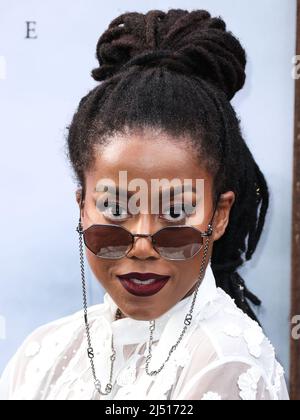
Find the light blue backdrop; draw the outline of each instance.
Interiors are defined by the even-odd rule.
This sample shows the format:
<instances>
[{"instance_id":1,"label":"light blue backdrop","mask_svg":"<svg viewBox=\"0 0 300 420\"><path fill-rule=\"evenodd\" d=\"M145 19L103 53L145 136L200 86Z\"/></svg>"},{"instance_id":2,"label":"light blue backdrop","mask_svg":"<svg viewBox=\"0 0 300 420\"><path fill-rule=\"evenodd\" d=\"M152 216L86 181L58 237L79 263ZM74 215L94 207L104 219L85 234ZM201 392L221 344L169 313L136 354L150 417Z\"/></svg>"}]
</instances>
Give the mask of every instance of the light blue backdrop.
<instances>
[{"instance_id":1,"label":"light blue backdrop","mask_svg":"<svg viewBox=\"0 0 300 420\"><path fill-rule=\"evenodd\" d=\"M80 98L96 85L89 73L96 66L95 47L99 36L113 18L125 11L145 11L152 9L184 8L189 9L206 8L214 15L221 15L234 34L239 37L247 52L248 57L246 85L233 102L242 120L243 133L266 177L271 191L270 210L263 237L251 263L240 271L250 286L263 300L260 318L286 370L289 364L289 329L291 213L293 121L294 83L291 74L295 42L296 0L235 0L111 1L107 3L95 0L59 1L0 0L0 128L1 148L0 159L1 211L0 336L0 371L28 333L41 324L71 313L81 308L80 275L78 257L78 239L75 230L78 218L74 184L64 154L65 127L69 123ZM86 265L90 286L91 303L101 302L103 293ZM26 39L26 21L36 21L35 28L37 39Z\"/></svg>"}]
</instances>

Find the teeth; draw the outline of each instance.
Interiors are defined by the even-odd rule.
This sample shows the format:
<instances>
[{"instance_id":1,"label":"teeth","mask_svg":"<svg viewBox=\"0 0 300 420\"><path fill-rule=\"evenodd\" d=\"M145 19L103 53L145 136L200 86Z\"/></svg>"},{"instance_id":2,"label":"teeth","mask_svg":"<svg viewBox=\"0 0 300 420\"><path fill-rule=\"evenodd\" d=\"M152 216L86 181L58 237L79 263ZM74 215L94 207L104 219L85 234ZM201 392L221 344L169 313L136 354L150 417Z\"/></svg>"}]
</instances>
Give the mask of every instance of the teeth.
<instances>
[{"instance_id":1,"label":"teeth","mask_svg":"<svg viewBox=\"0 0 300 420\"><path fill-rule=\"evenodd\" d=\"M154 283L157 280L155 279L151 279L143 281L142 281L138 279L129 279L136 284L142 284L146 285Z\"/></svg>"}]
</instances>

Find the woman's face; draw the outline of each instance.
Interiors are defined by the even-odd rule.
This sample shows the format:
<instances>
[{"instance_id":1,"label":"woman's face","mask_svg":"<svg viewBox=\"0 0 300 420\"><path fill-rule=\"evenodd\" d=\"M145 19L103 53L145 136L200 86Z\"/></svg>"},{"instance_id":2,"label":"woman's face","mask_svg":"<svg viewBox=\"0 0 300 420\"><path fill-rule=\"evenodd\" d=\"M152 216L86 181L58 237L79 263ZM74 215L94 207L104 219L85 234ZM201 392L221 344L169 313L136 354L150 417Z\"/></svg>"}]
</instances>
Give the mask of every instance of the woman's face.
<instances>
[{"instance_id":1,"label":"woman's face","mask_svg":"<svg viewBox=\"0 0 300 420\"><path fill-rule=\"evenodd\" d=\"M151 214L151 179L166 179L170 181L175 178L183 183L187 178L196 184L196 179L204 179L203 219L195 226L202 231L206 230L213 213L212 188L212 178L193 156L193 151L187 139L174 139L165 133L151 130L145 131L136 131L127 135L115 136L106 146L100 146L95 155L95 163L92 169L86 173L86 192L84 204L81 214L83 230L96 223L107 223L120 224L135 233L153 233L162 227L180 224L188 224L183 211L179 214L172 212L161 214ZM137 238L134 246L126 257L116 260L98 258L85 247L88 262L94 275L122 311L123 315L138 320L152 320L162 315L178 302L192 293L196 287L203 255L204 246L192 259L184 261L173 261L167 260L160 256L152 246L149 238ZM119 171L127 171L127 183L134 179L142 179L147 183L149 192L149 212L142 212L132 215L128 214L122 203L117 213L110 211L98 211L96 203L103 192L95 191L100 179L108 178L119 185ZM153 273L170 276L169 280L162 289L152 296L136 296L126 290L117 276L131 272ZM210 242L205 263L205 268L212 253L213 242L222 236L228 223L230 209L234 201L234 193L230 191L222 195L215 214L213 225L213 234L210 238ZM188 198L195 202L195 193L187 192ZM77 191L76 195L78 204L80 204L80 195ZM176 202L176 196L169 204Z\"/></svg>"}]
</instances>

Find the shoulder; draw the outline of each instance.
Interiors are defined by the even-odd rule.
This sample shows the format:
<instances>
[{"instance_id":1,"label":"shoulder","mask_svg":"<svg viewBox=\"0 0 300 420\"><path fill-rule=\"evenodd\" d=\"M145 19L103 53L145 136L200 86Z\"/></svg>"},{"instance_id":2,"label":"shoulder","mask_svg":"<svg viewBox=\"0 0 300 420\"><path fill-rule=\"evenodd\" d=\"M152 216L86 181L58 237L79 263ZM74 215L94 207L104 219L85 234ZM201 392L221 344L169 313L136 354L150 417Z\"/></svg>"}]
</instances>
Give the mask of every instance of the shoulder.
<instances>
[{"instance_id":1,"label":"shoulder","mask_svg":"<svg viewBox=\"0 0 300 420\"><path fill-rule=\"evenodd\" d=\"M29 356L33 354L35 349L37 350L42 347L42 344L47 344L47 348L52 347L61 347L65 344L70 342L74 337L82 332L84 328L84 313L82 309L71 314L42 325L31 332L26 338L20 347L18 352L22 351L25 355ZM103 305L102 304L89 307L89 321L92 323L102 311Z\"/></svg>"},{"instance_id":2,"label":"shoulder","mask_svg":"<svg viewBox=\"0 0 300 420\"><path fill-rule=\"evenodd\" d=\"M34 330L31 334L28 335L23 344L37 340L42 340L51 335L51 339L57 335L57 338L64 337L64 341L71 337L84 327L84 311L81 309L71 314L42 325ZM97 321L100 315L105 315L106 311L105 304L101 303L88 308L88 314L89 322L93 323L96 319Z\"/></svg>"},{"instance_id":3,"label":"shoulder","mask_svg":"<svg viewBox=\"0 0 300 420\"><path fill-rule=\"evenodd\" d=\"M194 331L193 336L194 348L198 355L197 361L204 358L208 363L204 366L199 363L198 378L213 371L222 372L222 376L226 376L226 371L228 374L228 379L236 369L236 376L250 383L255 378L263 380L267 387L276 394L277 389L282 382L284 377L284 373L283 369L276 359L274 348L258 323L254 321L241 310L236 305L233 299L218 287L215 298L206 305L202 311L197 314L197 327Z\"/></svg>"},{"instance_id":4,"label":"shoulder","mask_svg":"<svg viewBox=\"0 0 300 420\"><path fill-rule=\"evenodd\" d=\"M8 399L39 399L38 392L42 383L54 375L57 366L63 359L68 357L80 347L85 337L84 314L82 310L58 319L43 325L37 328L30 334L26 338L8 364L0 380L0 394ZM92 326L95 319L101 319L101 313L104 313L104 304L99 304L89 308L89 320Z\"/></svg>"},{"instance_id":5,"label":"shoulder","mask_svg":"<svg viewBox=\"0 0 300 420\"><path fill-rule=\"evenodd\" d=\"M179 399L240 399L244 400L289 399L285 382L283 369L276 359L274 349L259 324L248 317L222 289L218 288L215 293L204 306L195 315L195 323L186 341L188 361L182 373L182 378L174 393L175 397Z\"/></svg>"},{"instance_id":6,"label":"shoulder","mask_svg":"<svg viewBox=\"0 0 300 420\"><path fill-rule=\"evenodd\" d=\"M275 358L275 350L271 343L264 333L260 325L237 307L233 299L227 294L222 289L218 288L215 300L210 303L199 316L199 327L207 336L211 341L216 353L217 359L228 360L243 360L261 366L265 371L267 376L271 376Z\"/></svg>"}]
</instances>

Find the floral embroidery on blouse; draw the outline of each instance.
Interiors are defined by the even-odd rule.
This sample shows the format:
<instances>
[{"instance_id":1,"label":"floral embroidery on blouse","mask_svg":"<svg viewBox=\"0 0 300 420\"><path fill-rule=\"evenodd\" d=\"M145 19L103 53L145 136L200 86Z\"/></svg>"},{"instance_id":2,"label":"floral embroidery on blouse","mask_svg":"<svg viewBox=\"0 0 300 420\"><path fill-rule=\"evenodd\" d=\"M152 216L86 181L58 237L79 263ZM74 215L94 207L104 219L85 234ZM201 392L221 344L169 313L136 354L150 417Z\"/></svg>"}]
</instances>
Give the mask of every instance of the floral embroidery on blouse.
<instances>
[{"instance_id":1,"label":"floral embroidery on blouse","mask_svg":"<svg viewBox=\"0 0 300 420\"><path fill-rule=\"evenodd\" d=\"M256 400L257 389L259 380L261 376L260 370L255 367L251 367L251 368L247 370L248 371L242 374L241 374L238 380L238 385L240 390L240 394L239 394L242 400Z\"/></svg>"},{"instance_id":2,"label":"floral embroidery on blouse","mask_svg":"<svg viewBox=\"0 0 300 420\"><path fill-rule=\"evenodd\" d=\"M244 339L246 340L249 351L250 354L256 358L259 358L261 355L262 348L261 346L264 340L264 335L260 326L254 321L253 320L251 327L245 330L244 333Z\"/></svg>"},{"instance_id":3,"label":"floral embroidery on blouse","mask_svg":"<svg viewBox=\"0 0 300 420\"><path fill-rule=\"evenodd\" d=\"M201 400L222 400L221 396L218 394L214 392L208 392L204 394Z\"/></svg>"},{"instance_id":4,"label":"floral embroidery on blouse","mask_svg":"<svg viewBox=\"0 0 300 420\"><path fill-rule=\"evenodd\" d=\"M240 337L242 333L242 332L241 328L237 325L232 323L233 324L229 324L224 327L223 332L227 335L233 337Z\"/></svg>"},{"instance_id":5,"label":"floral embroidery on blouse","mask_svg":"<svg viewBox=\"0 0 300 420\"><path fill-rule=\"evenodd\" d=\"M282 386L282 381L284 377L284 370L280 363L276 361L275 374L274 381L270 387L270 391L273 393L274 397L275 400L279 400L280 391Z\"/></svg>"}]
</instances>

